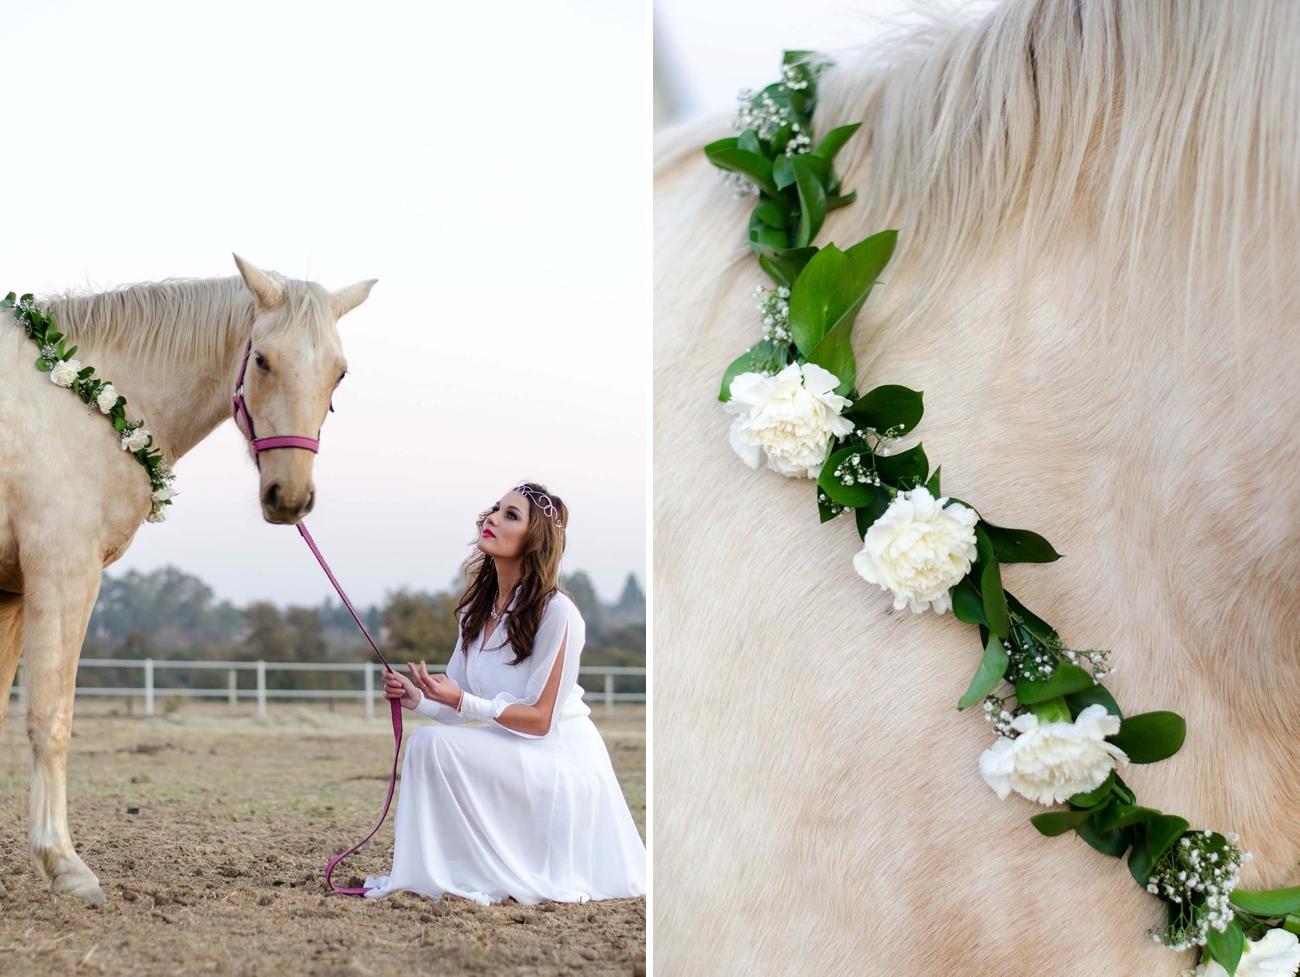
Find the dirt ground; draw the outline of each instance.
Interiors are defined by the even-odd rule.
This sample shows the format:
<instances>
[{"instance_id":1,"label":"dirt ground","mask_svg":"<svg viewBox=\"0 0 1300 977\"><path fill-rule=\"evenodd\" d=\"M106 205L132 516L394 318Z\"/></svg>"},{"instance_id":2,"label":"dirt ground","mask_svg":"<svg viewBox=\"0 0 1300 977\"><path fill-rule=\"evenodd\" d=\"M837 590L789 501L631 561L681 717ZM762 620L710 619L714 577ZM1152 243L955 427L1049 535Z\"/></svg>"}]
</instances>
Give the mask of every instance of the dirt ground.
<instances>
[{"instance_id":1,"label":"dirt ground","mask_svg":"<svg viewBox=\"0 0 1300 977\"><path fill-rule=\"evenodd\" d=\"M78 700L68 767L69 825L77 849L99 879L108 901L98 906L51 895L36 875L26 849L29 755L22 714L15 699L0 737L0 878L8 892L0 901L0 974L307 974L334 977L403 974L645 974L646 908L645 898L591 903L481 906L458 898L431 900L405 893L376 901L334 894L320 877L328 859L366 835L382 808L391 759L392 735L384 702L374 720L365 720L357 705L328 710L271 703L264 721L217 704L191 702L150 719L127 715L121 701ZM633 815L645 836L645 709L624 705L608 720L599 706L592 715L604 737ZM336 883L387 872L392 856L392 812L378 836L335 870ZM426 720L404 713L407 734Z\"/></svg>"}]
</instances>

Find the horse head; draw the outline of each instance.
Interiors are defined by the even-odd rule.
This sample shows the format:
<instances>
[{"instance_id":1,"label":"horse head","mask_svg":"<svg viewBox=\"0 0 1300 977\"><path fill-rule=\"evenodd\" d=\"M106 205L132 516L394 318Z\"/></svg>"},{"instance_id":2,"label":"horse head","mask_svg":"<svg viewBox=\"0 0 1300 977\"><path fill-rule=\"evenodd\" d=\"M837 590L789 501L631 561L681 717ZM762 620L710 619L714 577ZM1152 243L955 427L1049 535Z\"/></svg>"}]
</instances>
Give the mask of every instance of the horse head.
<instances>
[{"instance_id":1,"label":"horse head","mask_svg":"<svg viewBox=\"0 0 1300 977\"><path fill-rule=\"evenodd\" d=\"M243 398L245 412L238 418L260 471L260 498L265 520L272 523L295 524L311 511L314 503L313 467L314 447L270 445L259 448L253 442L290 437L314 443L330 409L332 394L346 372L346 362L337 330L337 320L365 300L376 280L366 280L333 292L315 283L288 279L265 272L235 255L235 261L254 302L254 319L236 395Z\"/></svg>"}]
</instances>

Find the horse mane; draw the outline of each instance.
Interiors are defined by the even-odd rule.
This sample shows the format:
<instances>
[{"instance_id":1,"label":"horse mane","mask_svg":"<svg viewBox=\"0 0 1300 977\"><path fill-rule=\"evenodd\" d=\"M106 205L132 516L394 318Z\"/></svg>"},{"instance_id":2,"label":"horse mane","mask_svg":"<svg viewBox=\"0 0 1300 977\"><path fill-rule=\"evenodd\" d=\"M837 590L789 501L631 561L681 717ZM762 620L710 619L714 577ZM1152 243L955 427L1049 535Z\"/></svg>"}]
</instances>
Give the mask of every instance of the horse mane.
<instances>
[{"instance_id":1,"label":"horse mane","mask_svg":"<svg viewBox=\"0 0 1300 977\"><path fill-rule=\"evenodd\" d=\"M1201 0L1009 0L974 20L931 14L923 24L839 56L822 78L816 132L856 121L864 124L838 158L845 189L858 191L858 203L831 216L821 237L847 246L863 235L844 234L846 224L867 232L893 225L901 229L898 259L919 275L920 293L932 297L965 266L1011 243L1022 264L1076 253L1081 242L1109 250L1115 285L1149 284L1153 263L1182 273L1187 306L1207 281L1259 284L1267 276L1275 286L1294 278L1294 231L1300 211L1300 5L1282 0L1228 4ZM655 161L657 170L699 146L684 133L668 134Z\"/></svg>"},{"instance_id":2,"label":"horse mane","mask_svg":"<svg viewBox=\"0 0 1300 977\"><path fill-rule=\"evenodd\" d=\"M113 344L131 355L167 365L189 362L223 362L229 360L234 347L247 341L254 318L253 300L240 276L209 279L171 278L160 281L130 284L102 292L81 292L73 290L41 299L59 329L75 341L84 344ZM325 342L325 329L334 322L329 291L317 283L287 278L274 272L266 272L285 289L285 313L273 320L277 331L297 328L309 330L314 339Z\"/></svg>"}]
</instances>

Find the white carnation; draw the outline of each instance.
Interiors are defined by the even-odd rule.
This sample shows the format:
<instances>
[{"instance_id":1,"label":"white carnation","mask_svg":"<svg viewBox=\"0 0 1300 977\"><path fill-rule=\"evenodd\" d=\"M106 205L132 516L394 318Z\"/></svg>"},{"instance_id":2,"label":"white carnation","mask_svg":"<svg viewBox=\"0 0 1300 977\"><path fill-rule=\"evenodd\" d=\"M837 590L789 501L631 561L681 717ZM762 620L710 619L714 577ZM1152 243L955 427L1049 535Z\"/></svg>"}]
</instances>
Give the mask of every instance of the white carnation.
<instances>
[{"instance_id":1,"label":"white carnation","mask_svg":"<svg viewBox=\"0 0 1300 977\"><path fill-rule=\"evenodd\" d=\"M123 450L134 452L142 449L146 447L151 436L150 432L145 428L141 427L127 432L123 432L121 440L121 446Z\"/></svg>"},{"instance_id":2,"label":"white carnation","mask_svg":"<svg viewBox=\"0 0 1300 977\"><path fill-rule=\"evenodd\" d=\"M146 517L146 521L156 524L164 522L167 517L167 511L165 506L155 505Z\"/></svg>"},{"instance_id":3,"label":"white carnation","mask_svg":"<svg viewBox=\"0 0 1300 977\"><path fill-rule=\"evenodd\" d=\"M853 423L839 415L852 401L832 393L840 381L836 376L816 364L791 364L773 377L758 373L745 373L734 378L730 387L730 399L724 406L729 412L737 414L730 431L730 445L748 466L756 469L761 458L760 451L766 453L768 467L784 475L816 478L827 458L831 436L841 437L852 432Z\"/></svg>"},{"instance_id":4,"label":"white carnation","mask_svg":"<svg viewBox=\"0 0 1300 977\"><path fill-rule=\"evenodd\" d=\"M71 387L82 367L79 361L72 359L70 360L62 360L54 365L49 374L52 382L62 387Z\"/></svg>"},{"instance_id":5,"label":"white carnation","mask_svg":"<svg viewBox=\"0 0 1300 977\"><path fill-rule=\"evenodd\" d=\"M1300 969L1300 941L1295 934L1282 929L1270 929L1259 941L1247 940L1236 973L1237 977L1294 977ZM1227 971L1215 961L1199 964L1194 973L1200 977L1227 977Z\"/></svg>"},{"instance_id":6,"label":"white carnation","mask_svg":"<svg viewBox=\"0 0 1300 977\"><path fill-rule=\"evenodd\" d=\"M159 502L171 499L176 494L174 489L169 486L156 490L152 494L152 498L155 502Z\"/></svg>"},{"instance_id":7,"label":"white carnation","mask_svg":"<svg viewBox=\"0 0 1300 977\"><path fill-rule=\"evenodd\" d=\"M1041 722L1032 712L1015 717L1011 725L1019 734L1014 739L1002 737L979 757L981 774L1002 800L1013 790L1029 799L1045 805L1060 803L1075 794L1090 791L1100 786L1117 763L1127 763L1128 759L1123 750L1104 739L1119 732L1120 719L1108 713L1103 705L1095 704L1085 708L1073 722Z\"/></svg>"},{"instance_id":8,"label":"white carnation","mask_svg":"<svg viewBox=\"0 0 1300 977\"><path fill-rule=\"evenodd\" d=\"M119 395L111 383L105 385L98 394L96 399L97 405L101 412L108 415L115 406Z\"/></svg>"},{"instance_id":9,"label":"white carnation","mask_svg":"<svg viewBox=\"0 0 1300 977\"><path fill-rule=\"evenodd\" d=\"M951 590L968 572L977 555L975 528L979 518L975 511L959 503L948 504L947 497L935 499L923 485L908 492L899 492L885 511L865 533L862 550L854 556L854 567L865 580L892 592L896 610L909 606L914 613L921 613L930 605L939 614L951 609Z\"/></svg>"}]
</instances>

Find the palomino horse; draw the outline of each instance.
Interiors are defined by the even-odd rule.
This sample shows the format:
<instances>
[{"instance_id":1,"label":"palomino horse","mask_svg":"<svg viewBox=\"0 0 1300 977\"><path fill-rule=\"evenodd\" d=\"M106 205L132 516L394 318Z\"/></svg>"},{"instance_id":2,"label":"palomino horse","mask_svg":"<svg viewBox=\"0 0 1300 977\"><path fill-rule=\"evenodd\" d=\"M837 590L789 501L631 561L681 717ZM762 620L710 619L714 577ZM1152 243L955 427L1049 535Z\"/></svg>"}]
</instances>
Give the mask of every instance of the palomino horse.
<instances>
[{"instance_id":1,"label":"palomino horse","mask_svg":"<svg viewBox=\"0 0 1300 977\"><path fill-rule=\"evenodd\" d=\"M937 24L838 62L823 78L816 130L862 121L837 166L859 202L833 213L816 241L846 247L883 228L899 227L899 249L857 322L858 389L894 382L925 392L926 415L918 431L948 493L971 501L990 521L1041 531L1066 558L1049 566L1012 566L1004 581L1032 609L1038 607L1076 648L1112 648L1119 673L1106 682L1128 713L1170 708L1188 718L1188 740L1175 758L1123 772L1143 803L1186 816L1194 826L1237 831L1255 857L1240 880L1249 890L1300 883L1300 510L1291 498L1300 475L1300 245L1300 5L1287 0L1011 0L979 19ZM724 367L761 335L752 289L766 281L744 243L750 201L733 200L700 148L728 131L716 118L665 133L657 146L655 232L655 952L660 973L1175 975L1189 958L1155 945L1143 932L1165 922L1162 905L1133 883L1123 862L1097 853L1074 836L1043 838L1027 822L1040 808L1016 797L1000 803L976 767L993 734L979 715L954 708L981 656L973 629L948 615L902 613L852 571L859 540L848 517L819 526L812 483L746 468L727 445L730 419L715 401Z\"/></svg>"},{"instance_id":2,"label":"palomino horse","mask_svg":"<svg viewBox=\"0 0 1300 977\"><path fill-rule=\"evenodd\" d=\"M4 717L20 652L26 665L27 727L33 755L29 834L32 858L53 891L99 902L105 898L95 875L73 849L66 818L66 766L78 658L103 569L124 554L152 503L148 474L120 445L106 417L35 369L36 347L7 311L0 320L0 629L0 723ZM266 273L235 256L241 277L142 284L94 295L57 297L40 303L59 329L79 346L78 359L93 366L127 399L129 420L143 419L167 462L173 464L229 416L237 375L250 337L253 345L244 384L246 401L259 436L317 435L346 367L335 323L367 298L373 279L332 293L317 284ZM296 524L313 506L313 453L301 447L265 452L260 463L261 505L267 522Z\"/></svg>"}]
</instances>

